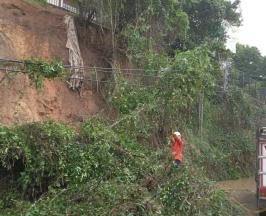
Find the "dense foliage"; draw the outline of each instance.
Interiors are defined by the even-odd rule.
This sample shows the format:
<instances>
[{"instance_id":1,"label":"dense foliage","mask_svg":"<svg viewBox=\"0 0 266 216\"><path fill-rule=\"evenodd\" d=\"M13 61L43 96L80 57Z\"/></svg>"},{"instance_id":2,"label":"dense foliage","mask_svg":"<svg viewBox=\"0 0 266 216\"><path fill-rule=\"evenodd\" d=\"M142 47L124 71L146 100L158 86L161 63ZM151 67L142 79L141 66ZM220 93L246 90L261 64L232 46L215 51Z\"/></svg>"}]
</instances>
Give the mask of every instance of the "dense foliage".
<instances>
[{"instance_id":1,"label":"dense foliage","mask_svg":"<svg viewBox=\"0 0 266 216\"><path fill-rule=\"evenodd\" d=\"M1 190L0 207L0 215L142 215L173 215L177 213L183 215L206 215L210 214L221 215L225 212L229 215L234 214L242 214L241 210L237 208L228 201L224 193L214 191L209 180L203 176L195 169L186 165L176 170L168 164L167 155L164 149L156 151L147 145L141 145L124 133L111 129L103 122L97 119L91 119L82 126L79 133L68 127L51 121L40 123L35 123L9 128L1 126L0 131L0 175L5 176L10 180L2 180L1 184L7 186ZM29 202L33 199L34 203Z\"/></svg>"},{"instance_id":2,"label":"dense foliage","mask_svg":"<svg viewBox=\"0 0 266 216\"><path fill-rule=\"evenodd\" d=\"M143 1L137 0L117 0L113 1L107 0L79 0L80 9L79 20L86 26L95 21L101 25L106 26L110 28L113 36L113 44L116 48L120 33L130 25L137 27L142 27L148 39L152 38L156 42L157 50L160 51L167 49L169 53L173 54L173 49L180 49L184 50L194 48L202 43L208 41L209 43L213 41L218 42L222 45L225 43L227 36L227 29L231 26L239 26L241 22L239 10L239 0L234 1L224 0L184 0L179 1L173 0L147 0ZM142 24L144 20L145 25Z\"/></svg>"},{"instance_id":3,"label":"dense foliage","mask_svg":"<svg viewBox=\"0 0 266 216\"><path fill-rule=\"evenodd\" d=\"M263 57L257 47L251 47L247 45L237 44L236 47L236 53L234 56L234 62L236 67L239 72L240 78L247 78L245 79L251 78L256 79L260 79L260 76L265 78L266 74L265 68L266 64L266 57Z\"/></svg>"},{"instance_id":4,"label":"dense foliage","mask_svg":"<svg viewBox=\"0 0 266 216\"><path fill-rule=\"evenodd\" d=\"M150 140L151 136L155 145L165 145L165 137L177 128L182 131L186 131L190 145L196 146L196 152L191 147L191 154L194 159L193 162L206 172L207 175L214 179L229 178L235 178L248 175L253 171L253 158L255 150L254 137L255 125L254 121L257 110L250 103L247 96L236 86L230 86L230 91L226 93L216 87L220 84L217 80L221 72L213 62L210 52L207 46L202 46L190 51L182 52L177 52L174 59L161 61L164 58L159 55L153 55L149 50L150 55L144 55L141 59L146 61L147 73L155 73L160 76L150 85L140 88L134 88L125 78L123 82L119 79L115 80L120 83L111 97L112 103L121 113L121 118L125 120L115 127L120 128L130 128L131 133L138 133L139 138ZM203 134L198 133L199 126L198 122L199 109L198 111L199 95L204 91L205 95L204 103ZM160 71L154 70L162 62L164 67ZM140 53L136 45L136 50L133 50L133 55ZM145 80L138 80L137 82L145 82ZM225 173L222 175L217 175L217 173Z\"/></svg>"},{"instance_id":5,"label":"dense foliage","mask_svg":"<svg viewBox=\"0 0 266 216\"><path fill-rule=\"evenodd\" d=\"M133 63L144 70L142 78L134 78L134 81L129 81L119 72L115 74L116 85L115 90L110 96L111 103L119 110L121 121L115 126L118 131L129 131L130 136L135 136L139 141L146 140L157 146L164 146L166 142L166 137L174 130L178 129L187 133L186 136L189 141L190 154L193 162L212 179L227 179L250 175L253 170L253 158L255 150L254 139L255 124L254 120L256 115L262 111L252 106L248 98L233 82L229 84L229 91L222 91L221 79L224 75L219 60L230 60L232 54L223 48L226 34L225 29L217 35L217 27L223 27L224 21L229 25L240 25L240 15L238 11L239 0L233 3L226 1L188 1L174 2L162 4L158 1L154 1L152 5L137 18L137 22L127 25L123 33L128 43L127 54ZM161 27L154 31L154 17L162 17L159 23L165 22L171 27L178 23L179 29L184 29L182 38L184 43L179 46L167 46L175 42L175 38L171 38L167 28ZM200 96L204 93L205 97L203 101L204 110L203 119L199 119L200 112L198 108ZM179 20L190 20L181 22L174 21L175 16L169 15L175 10L177 15L184 14ZM202 14L198 14L199 8L209 8ZM197 37L197 33L202 33L202 37ZM205 28L199 28L200 22ZM169 41L165 44L164 36ZM183 46L188 39L188 46ZM171 29L172 33L179 30ZM142 87L136 88L139 83ZM218 176L217 173L224 173ZM207 45L204 41L209 41Z\"/></svg>"},{"instance_id":6,"label":"dense foliage","mask_svg":"<svg viewBox=\"0 0 266 216\"><path fill-rule=\"evenodd\" d=\"M231 55L224 47L227 26L236 26L240 24L240 15L238 11L239 1L219 0L195 0L191 1L161 0L121 0L115 1L107 0L97 1L81 0L80 5L80 15L86 25L95 20L111 27L114 53L121 39L126 47L126 52L131 64L142 69L140 76L129 79L119 68L113 73L114 85L108 91L107 98L111 106L116 109L115 123L109 119L102 120L93 118L84 123L78 130L50 121L42 123L33 123L9 128L0 126L0 175L9 180L2 183L8 186L0 191L3 195L0 200L1 213L5 215L181 215L244 215L245 213L229 201L225 192L213 189L211 180L235 178L250 175L254 150L252 142L255 112L261 112L252 106L247 96L236 86L230 83L229 90L224 92L221 88L221 79L223 75L219 60L227 60ZM171 164L169 149L169 135L178 128L185 138L184 162L177 170ZM62 65L48 65L42 62L26 61L25 65L35 81L44 77L50 78L63 75Z\"/></svg>"},{"instance_id":7,"label":"dense foliage","mask_svg":"<svg viewBox=\"0 0 266 216\"><path fill-rule=\"evenodd\" d=\"M240 17L239 8L240 0L233 1L219 0L181 0L182 9L188 14L190 25L188 40L188 46L194 46L206 40L211 40L215 39L220 40L224 42L226 39L226 35L228 26L240 26Z\"/></svg>"}]
</instances>

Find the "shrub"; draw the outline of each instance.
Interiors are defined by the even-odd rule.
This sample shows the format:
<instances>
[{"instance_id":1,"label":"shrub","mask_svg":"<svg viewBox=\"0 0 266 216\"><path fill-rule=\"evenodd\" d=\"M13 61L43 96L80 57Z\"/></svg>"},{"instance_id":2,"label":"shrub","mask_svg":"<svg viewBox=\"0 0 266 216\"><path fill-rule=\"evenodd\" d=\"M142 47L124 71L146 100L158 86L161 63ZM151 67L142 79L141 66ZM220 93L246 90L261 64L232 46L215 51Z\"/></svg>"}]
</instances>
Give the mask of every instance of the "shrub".
<instances>
[{"instance_id":1,"label":"shrub","mask_svg":"<svg viewBox=\"0 0 266 216\"><path fill-rule=\"evenodd\" d=\"M34 82L35 82L36 88L40 88L43 86L43 82L44 78L52 79L58 77L62 77L65 75L65 71L64 66L62 63L55 61L49 63L42 60L24 60L24 65L29 74L29 78Z\"/></svg>"}]
</instances>

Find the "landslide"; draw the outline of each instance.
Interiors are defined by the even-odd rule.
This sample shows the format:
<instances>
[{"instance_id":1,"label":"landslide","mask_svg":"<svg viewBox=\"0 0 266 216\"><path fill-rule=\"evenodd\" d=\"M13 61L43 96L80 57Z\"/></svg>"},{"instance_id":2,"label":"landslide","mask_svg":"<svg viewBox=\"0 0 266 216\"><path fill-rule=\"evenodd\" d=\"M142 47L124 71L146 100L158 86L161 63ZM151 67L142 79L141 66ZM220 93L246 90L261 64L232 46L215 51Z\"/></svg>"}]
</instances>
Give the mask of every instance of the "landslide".
<instances>
[{"instance_id":1,"label":"landslide","mask_svg":"<svg viewBox=\"0 0 266 216\"><path fill-rule=\"evenodd\" d=\"M58 80L45 81L43 89L38 90L31 83L26 75L7 75L3 69L0 72L0 123L8 125L25 122L38 121L48 118L64 122L73 122L82 121L83 119L96 113L100 110L101 100L88 89L83 89L82 97L76 92L70 90L65 82ZM68 59L68 51L66 47L67 37L66 27L64 20L66 12L48 5L46 8L31 4L26 1L16 0L1 0L0 5L0 58L17 59L40 58L46 60L56 59L61 61L65 64L69 64ZM81 49L85 64L91 66L107 66L104 56L105 54L99 47L105 47L109 39L103 40L104 35L98 38L98 33L95 28L90 28L87 32L91 39L85 42L81 41Z\"/></svg>"}]
</instances>

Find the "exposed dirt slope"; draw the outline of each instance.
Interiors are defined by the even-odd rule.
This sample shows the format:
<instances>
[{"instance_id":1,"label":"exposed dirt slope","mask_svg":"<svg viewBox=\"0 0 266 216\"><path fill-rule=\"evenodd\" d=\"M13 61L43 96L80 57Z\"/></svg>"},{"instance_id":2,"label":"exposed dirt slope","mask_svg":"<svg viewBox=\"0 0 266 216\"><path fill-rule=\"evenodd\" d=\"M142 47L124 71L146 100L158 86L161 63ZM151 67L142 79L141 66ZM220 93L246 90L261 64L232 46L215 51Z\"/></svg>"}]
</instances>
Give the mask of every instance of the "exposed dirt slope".
<instances>
[{"instance_id":1,"label":"exposed dirt slope","mask_svg":"<svg viewBox=\"0 0 266 216\"><path fill-rule=\"evenodd\" d=\"M43 89L37 91L31 83L26 75L19 75L11 79L12 80L7 79L0 84L0 119L2 124L8 125L14 123L19 123L43 120L49 118L64 122L68 122L70 123L83 121L86 117L95 113L99 110L94 95L92 95L91 91L84 91L82 98L75 92L70 91L62 81L46 81Z\"/></svg>"},{"instance_id":2,"label":"exposed dirt slope","mask_svg":"<svg viewBox=\"0 0 266 216\"><path fill-rule=\"evenodd\" d=\"M34 56L49 59L53 58L62 59L65 63L68 58L68 52L65 47L66 41L66 30L64 22L64 12L50 7L46 9L32 5L22 0L0 0L0 7L0 57L8 57L21 59Z\"/></svg>"},{"instance_id":3,"label":"exposed dirt slope","mask_svg":"<svg viewBox=\"0 0 266 216\"><path fill-rule=\"evenodd\" d=\"M50 6L44 8L30 4L22 0L0 0L0 58L24 59L25 58L36 57L44 59L59 59L68 65L68 51L66 48L67 35L64 20L65 11ZM25 75L20 75L16 76L11 79L5 78L3 81L4 72L0 70L0 80L2 80L0 84L0 123L9 125L15 123L42 120L46 118L50 118L65 122L73 122L80 121L88 116L95 114L99 111L99 99L89 90L84 90L81 98L77 92L70 91L64 81L46 81L43 90L36 90ZM84 61L87 65L94 66L107 66L103 56L102 49L97 49L97 31L92 29L87 33L92 36L91 42L92 46L82 47ZM105 46L101 41L101 48Z\"/></svg>"}]
</instances>

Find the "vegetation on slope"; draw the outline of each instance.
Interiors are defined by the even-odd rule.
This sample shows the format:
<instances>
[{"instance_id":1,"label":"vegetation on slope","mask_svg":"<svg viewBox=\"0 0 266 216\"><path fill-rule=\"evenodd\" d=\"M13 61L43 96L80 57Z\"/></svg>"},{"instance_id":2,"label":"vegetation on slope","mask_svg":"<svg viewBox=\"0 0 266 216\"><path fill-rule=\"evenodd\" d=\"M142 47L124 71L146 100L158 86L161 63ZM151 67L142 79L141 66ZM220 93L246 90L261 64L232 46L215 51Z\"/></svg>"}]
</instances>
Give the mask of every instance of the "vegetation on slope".
<instances>
[{"instance_id":1,"label":"vegetation on slope","mask_svg":"<svg viewBox=\"0 0 266 216\"><path fill-rule=\"evenodd\" d=\"M239 25L240 19L237 9L240 1L231 2L226 0L166 1L108 1L109 8L105 8L108 13L99 13L99 7L91 8L93 1L83 1L88 10L95 11L97 16L105 15L111 23L113 38L113 50L115 59L116 48L122 40L127 43L127 54L135 66L143 69L143 76L130 81L119 69L113 75L114 85L106 90L109 104L116 109L118 114L116 121L93 119L88 120L76 131L66 126L53 122L35 123L9 128L0 126L0 174L6 178L6 189L1 191L1 213L5 215L244 215L245 213L229 201L224 192L214 190L211 180L229 179L249 175L252 171L252 158L255 148L253 141L255 124L253 120L256 113L265 114L260 110L255 108L250 104L248 96L231 82L228 91L221 90L221 79L223 75L220 65L220 60L228 60L232 55L225 49L226 29L222 24ZM171 160L169 150L169 135L176 129L180 129L186 140L184 162L178 170L171 166ZM199 97L204 105L203 123L199 124Z\"/></svg>"},{"instance_id":2,"label":"vegetation on slope","mask_svg":"<svg viewBox=\"0 0 266 216\"><path fill-rule=\"evenodd\" d=\"M42 88L43 86L43 82L45 78L47 79L51 79L55 78L60 77L62 78L65 74L65 70L64 65L60 62L55 61L51 62L47 62L42 60L36 59L28 59L23 61L23 65L29 75L29 77L35 84L36 88Z\"/></svg>"},{"instance_id":3,"label":"vegetation on slope","mask_svg":"<svg viewBox=\"0 0 266 216\"><path fill-rule=\"evenodd\" d=\"M8 215L173 215L177 212L182 215L217 215L225 212L229 215L236 213L241 214L241 210L232 205L226 198L225 193L215 191L211 186L211 182L196 169L186 164L177 170L169 167L168 147L156 150L147 144L141 144L133 138L129 138L127 133L122 133L110 128L107 124L95 118L85 122L78 132L66 126L50 121L42 123L35 123L9 128L1 126L0 130L1 138L1 150L0 154L1 164L1 174L9 178L5 183L7 187L1 191L1 215ZM33 204L29 200L34 200Z\"/></svg>"}]
</instances>

